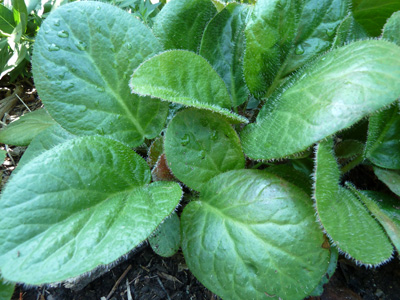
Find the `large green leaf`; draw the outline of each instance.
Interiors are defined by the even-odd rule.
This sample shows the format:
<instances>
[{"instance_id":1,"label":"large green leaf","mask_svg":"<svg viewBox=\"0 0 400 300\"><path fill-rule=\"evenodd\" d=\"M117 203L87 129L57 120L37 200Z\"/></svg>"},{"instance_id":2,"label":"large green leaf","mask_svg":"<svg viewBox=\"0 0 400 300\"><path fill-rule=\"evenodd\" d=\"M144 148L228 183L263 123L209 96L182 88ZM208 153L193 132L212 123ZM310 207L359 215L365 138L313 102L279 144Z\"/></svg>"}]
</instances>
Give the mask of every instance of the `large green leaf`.
<instances>
[{"instance_id":1,"label":"large green leaf","mask_svg":"<svg viewBox=\"0 0 400 300\"><path fill-rule=\"evenodd\" d=\"M397 102L394 106L371 116L369 120L369 124L368 137L365 150L365 156L374 164L380 167L390 169L400 169L400 122L399 105Z\"/></svg>"},{"instance_id":2,"label":"large green leaf","mask_svg":"<svg viewBox=\"0 0 400 300\"><path fill-rule=\"evenodd\" d=\"M131 94L128 83L132 72L142 61L160 51L161 46L149 29L128 13L114 6L98 2L77 2L62 6L53 12L43 23L36 39L32 64L36 87L51 116L67 130L78 135L103 135L120 141L133 147L142 143L145 138L152 138L159 134L164 125L168 109L168 104Z\"/></svg>"},{"instance_id":3,"label":"large green leaf","mask_svg":"<svg viewBox=\"0 0 400 300\"><path fill-rule=\"evenodd\" d=\"M384 228L386 232L390 238L397 251L400 251L400 206L398 200L384 194L378 192L370 191L358 191L354 188L353 191L361 200L367 207Z\"/></svg>"},{"instance_id":4,"label":"large green leaf","mask_svg":"<svg viewBox=\"0 0 400 300\"><path fill-rule=\"evenodd\" d=\"M338 165L333 154L332 145L332 139L322 142L317 147L316 151L315 186L314 196L315 200L315 206L319 220L333 243L342 251L362 264L371 265L378 265L391 258L393 249L388 238L378 223L369 213L363 204L347 189L339 185L340 173Z\"/></svg>"},{"instance_id":5,"label":"large green leaf","mask_svg":"<svg viewBox=\"0 0 400 300\"><path fill-rule=\"evenodd\" d=\"M3 280L2 280L0 276L0 299L3 300L9 300L11 299L15 288L15 284L7 283Z\"/></svg>"},{"instance_id":6,"label":"large green leaf","mask_svg":"<svg viewBox=\"0 0 400 300\"><path fill-rule=\"evenodd\" d=\"M7 34L11 34L13 31L15 27L15 24L13 15L12 11L11 11L2 4L0 4L0 36L5 36L4 33Z\"/></svg>"},{"instance_id":7,"label":"large green leaf","mask_svg":"<svg viewBox=\"0 0 400 300\"><path fill-rule=\"evenodd\" d=\"M100 136L78 138L59 145L29 161L21 170L10 179L0 201L0 267L2 274L6 279L31 284L39 284L60 281L80 275L102 265L111 263L145 240L156 228L175 208L179 202L182 193L178 184L169 182L157 182L149 185L151 176L150 171L144 159L123 144Z\"/></svg>"},{"instance_id":8,"label":"large green leaf","mask_svg":"<svg viewBox=\"0 0 400 300\"><path fill-rule=\"evenodd\" d=\"M35 137L32 141L27 149L24 153L18 164L18 166L14 173L19 171L22 167L24 165L31 160L46 151L51 149L60 144L72 139L76 138L78 137L68 132L59 125L55 124L44 130Z\"/></svg>"},{"instance_id":9,"label":"large green leaf","mask_svg":"<svg viewBox=\"0 0 400 300\"><path fill-rule=\"evenodd\" d=\"M322 56L307 68L295 75L288 85L267 100L257 119L257 123L246 127L241 136L244 150L247 155L254 159L271 159L284 157L302 151L316 142L352 125L367 115L390 104L400 96L400 47L385 41L370 40L357 42L336 49Z\"/></svg>"},{"instance_id":10,"label":"large green leaf","mask_svg":"<svg viewBox=\"0 0 400 300\"><path fill-rule=\"evenodd\" d=\"M232 3L227 6L213 18L207 26L203 36L200 49L199 54L206 58L212 66L223 79L232 98L233 106L237 106L245 102L248 97L248 90L243 77L243 60L245 45L243 30L246 24L248 14L250 10L250 6Z\"/></svg>"},{"instance_id":11,"label":"large green leaf","mask_svg":"<svg viewBox=\"0 0 400 300\"><path fill-rule=\"evenodd\" d=\"M260 98L268 91L269 95L277 86L281 78L302 66L315 56L325 52L330 48L335 35L335 30L348 11L348 1L338 0L308 0L304 1L296 0L257 0L253 13L245 31L246 39L246 51L244 59L244 73L247 84L251 92Z\"/></svg>"},{"instance_id":12,"label":"large green leaf","mask_svg":"<svg viewBox=\"0 0 400 300\"><path fill-rule=\"evenodd\" d=\"M310 199L302 190L284 180L273 175L259 170L236 170L218 175L209 182L198 200L190 202L185 208L181 217L183 239L182 248L188 267L205 286L224 299L265 299L269 297L273 299L303 299L316 287L327 270L330 256L329 250L323 248L324 237L316 222Z\"/></svg>"},{"instance_id":13,"label":"large green leaf","mask_svg":"<svg viewBox=\"0 0 400 300\"><path fill-rule=\"evenodd\" d=\"M392 14L400 9L400 2L397 0L378 0L380 1L372 0L352 0L353 4L352 9L356 20L373 36L380 36L382 28L386 21Z\"/></svg>"},{"instance_id":14,"label":"large green leaf","mask_svg":"<svg viewBox=\"0 0 400 300\"><path fill-rule=\"evenodd\" d=\"M381 168L375 167L374 168L374 172L377 177L388 186L391 191L399 196L400 196L400 170L386 170Z\"/></svg>"},{"instance_id":15,"label":"large green leaf","mask_svg":"<svg viewBox=\"0 0 400 300\"><path fill-rule=\"evenodd\" d=\"M177 114L171 122L168 127L165 139L164 147L169 167L177 178L192 189L199 190L213 177L224 172L235 169L242 169L245 165L245 161L238 136L229 123L217 114L201 110L192 109L188 109Z\"/></svg>"},{"instance_id":16,"label":"large green leaf","mask_svg":"<svg viewBox=\"0 0 400 300\"><path fill-rule=\"evenodd\" d=\"M211 110L220 113L229 117L234 121L243 122L247 120L245 118L230 112L230 108L232 104L230 96L224 82L218 74L204 58L192 52L184 50L171 50L162 53L146 61L135 70L131 79L130 84L132 92L137 94L155 97L187 106Z\"/></svg>"},{"instance_id":17,"label":"large green leaf","mask_svg":"<svg viewBox=\"0 0 400 300\"><path fill-rule=\"evenodd\" d=\"M209 0L172 0L165 5L159 14L155 17L153 28L154 35L160 40L163 45L165 50L172 49L183 49L197 52L200 45L202 34L207 24L217 11L213 3Z\"/></svg>"},{"instance_id":18,"label":"large green leaf","mask_svg":"<svg viewBox=\"0 0 400 300\"><path fill-rule=\"evenodd\" d=\"M25 114L19 119L13 122L6 127L0 131L0 143L21 146L25 146L29 145L33 138L41 132L52 125L56 124L54 120L50 117L46 110L42 109Z\"/></svg>"}]
</instances>

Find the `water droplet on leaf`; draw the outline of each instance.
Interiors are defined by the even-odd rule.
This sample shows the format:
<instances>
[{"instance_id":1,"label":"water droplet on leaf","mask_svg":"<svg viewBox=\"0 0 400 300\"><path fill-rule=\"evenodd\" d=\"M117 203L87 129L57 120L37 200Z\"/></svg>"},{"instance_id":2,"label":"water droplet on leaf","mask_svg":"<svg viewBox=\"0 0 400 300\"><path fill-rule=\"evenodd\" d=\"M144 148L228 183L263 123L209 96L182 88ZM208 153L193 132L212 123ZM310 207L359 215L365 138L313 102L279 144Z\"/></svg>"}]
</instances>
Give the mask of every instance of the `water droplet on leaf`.
<instances>
[{"instance_id":1,"label":"water droplet on leaf","mask_svg":"<svg viewBox=\"0 0 400 300\"><path fill-rule=\"evenodd\" d=\"M57 35L62 38L67 38L69 35L68 31L64 30L62 30L58 32Z\"/></svg>"},{"instance_id":2,"label":"water droplet on leaf","mask_svg":"<svg viewBox=\"0 0 400 300\"><path fill-rule=\"evenodd\" d=\"M201 150L199 153L199 155L200 159L204 159L206 156L206 151L205 150Z\"/></svg>"},{"instance_id":3,"label":"water droplet on leaf","mask_svg":"<svg viewBox=\"0 0 400 300\"><path fill-rule=\"evenodd\" d=\"M183 146L187 146L185 145L189 144L190 140L190 136L187 134L186 134L182 137L181 141L181 145Z\"/></svg>"},{"instance_id":4,"label":"water droplet on leaf","mask_svg":"<svg viewBox=\"0 0 400 300\"><path fill-rule=\"evenodd\" d=\"M299 43L296 47L295 52L296 55L300 55L304 53L304 49L302 45L300 44Z\"/></svg>"},{"instance_id":5,"label":"water droplet on leaf","mask_svg":"<svg viewBox=\"0 0 400 300\"><path fill-rule=\"evenodd\" d=\"M326 29L326 31L325 31L328 37L331 37L335 34L335 30L333 29Z\"/></svg>"},{"instance_id":6,"label":"water droplet on leaf","mask_svg":"<svg viewBox=\"0 0 400 300\"><path fill-rule=\"evenodd\" d=\"M211 138L211 140L215 140L214 141L218 139L218 134L216 130L215 129L212 133Z\"/></svg>"},{"instance_id":7,"label":"water droplet on leaf","mask_svg":"<svg viewBox=\"0 0 400 300\"><path fill-rule=\"evenodd\" d=\"M49 51L59 51L60 50L60 46L59 48L56 44L51 44L48 48Z\"/></svg>"},{"instance_id":8,"label":"water droplet on leaf","mask_svg":"<svg viewBox=\"0 0 400 300\"><path fill-rule=\"evenodd\" d=\"M79 41L75 43L76 47L80 50L82 51L86 50L87 46L86 43L82 42L83 41Z\"/></svg>"},{"instance_id":9,"label":"water droplet on leaf","mask_svg":"<svg viewBox=\"0 0 400 300\"><path fill-rule=\"evenodd\" d=\"M60 20L58 19L57 18L54 22L54 26L60 26Z\"/></svg>"},{"instance_id":10,"label":"water droplet on leaf","mask_svg":"<svg viewBox=\"0 0 400 300\"><path fill-rule=\"evenodd\" d=\"M126 46L128 50L132 49L132 45L129 43L128 42Z\"/></svg>"}]
</instances>

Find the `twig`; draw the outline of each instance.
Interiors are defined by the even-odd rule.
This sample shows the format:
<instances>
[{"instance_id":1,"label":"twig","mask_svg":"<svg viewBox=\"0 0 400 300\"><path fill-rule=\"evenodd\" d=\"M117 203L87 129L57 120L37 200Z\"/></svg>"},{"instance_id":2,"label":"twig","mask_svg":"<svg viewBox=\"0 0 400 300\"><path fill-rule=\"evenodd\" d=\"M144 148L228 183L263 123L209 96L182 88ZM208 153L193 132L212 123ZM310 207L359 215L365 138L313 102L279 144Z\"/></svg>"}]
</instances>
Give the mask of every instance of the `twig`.
<instances>
[{"instance_id":1,"label":"twig","mask_svg":"<svg viewBox=\"0 0 400 300\"><path fill-rule=\"evenodd\" d=\"M128 300L133 300L130 288L130 286L128 278L126 280L127 292L127 296Z\"/></svg>"},{"instance_id":2,"label":"twig","mask_svg":"<svg viewBox=\"0 0 400 300\"><path fill-rule=\"evenodd\" d=\"M157 275L156 279L157 277L157 280L161 287L164 292L166 293L167 297L168 300L172 300L171 299L168 293L164 287L159 277Z\"/></svg>"},{"instance_id":3,"label":"twig","mask_svg":"<svg viewBox=\"0 0 400 300\"><path fill-rule=\"evenodd\" d=\"M122 275L120 277L116 282L108 295L107 294L106 300L110 299L110 298L115 291L119 285L120 283L130 270L132 267L133 266L129 265Z\"/></svg>"},{"instance_id":4,"label":"twig","mask_svg":"<svg viewBox=\"0 0 400 300\"><path fill-rule=\"evenodd\" d=\"M24 101L20 98L18 94L16 94L16 96L28 110L30 112L31 112L30 108L26 105Z\"/></svg>"},{"instance_id":5,"label":"twig","mask_svg":"<svg viewBox=\"0 0 400 300\"><path fill-rule=\"evenodd\" d=\"M5 113L9 112L16 104L18 101L17 95L22 94L23 90L24 89L20 86L17 86L14 91L13 94L1 100L0 109L0 118L2 118L3 117Z\"/></svg>"}]
</instances>

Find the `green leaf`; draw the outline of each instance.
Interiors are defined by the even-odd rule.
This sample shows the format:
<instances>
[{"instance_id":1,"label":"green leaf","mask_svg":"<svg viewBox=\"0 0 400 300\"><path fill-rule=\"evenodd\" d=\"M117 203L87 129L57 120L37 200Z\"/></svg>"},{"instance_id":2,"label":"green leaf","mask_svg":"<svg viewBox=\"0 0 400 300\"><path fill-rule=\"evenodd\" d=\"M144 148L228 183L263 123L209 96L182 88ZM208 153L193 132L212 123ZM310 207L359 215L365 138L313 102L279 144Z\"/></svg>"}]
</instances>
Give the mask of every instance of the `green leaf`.
<instances>
[{"instance_id":1,"label":"green leaf","mask_svg":"<svg viewBox=\"0 0 400 300\"><path fill-rule=\"evenodd\" d=\"M400 2L397 0L382 0L378 1L374 0L353 0L352 8L354 15L355 19L367 30L370 35L374 36L378 36L381 34L381 30L384 25L386 21L392 14L400 9Z\"/></svg>"},{"instance_id":2,"label":"green leaf","mask_svg":"<svg viewBox=\"0 0 400 300\"><path fill-rule=\"evenodd\" d=\"M4 162L5 159L7 155L7 151L5 150L0 149L0 161L3 162Z\"/></svg>"},{"instance_id":3,"label":"green leaf","mask_svg":"<svg viewBox=\"0 0 400 300\"><path fill-rule=\"evenodd\" d=\"M175 212L168 217L163 221L156 230L153 234L148 240L154 252L163 257L168 257L172 256L179 250L181 242L180 226L180 222L179 218Z\"/></svg>"},{"instance_id":4,"label":"green leaf","mask_svg":"<svg viewBox=\"0 0 400 300\"><path fill-rule=\"evenodd\" d=\"M57 124L51 126L44 130L35 137L32 141L27 149L24 153L18 164L17 168L14 173L18 172L22 167L24 165L31 160L46 151L51 149L60 144L78 137L68 132L59 125Z\"/></svg>"},{"instance_id":5,"label":"green leaf","mask_svg":"<svg viewBox=\"0 0 400 300\"><path fill-rule=\"evenodd\" d=\"M62 6L56 10L44 21L36 38L32 64L36 87L50 115L64 128L74 134L81 135L101 135L118 140L132 147L140 145L145 138L155 138L164 126L168 111L168 104L131 94L128 83L132 72L142 61L160 51L161 46L148 28L130 14L114 6L104 3L87 1L89 2L76 2Z\"/></svg>"},{"instance_id":6,"label":"green leaf","mask_svg":"<svg viewBox=\"0 0 400 300\"><path fill-rule=\"evenodd\" d=\"M303 190L308 194L306 195L312 195L312 188L311 190L312 183L309 176L308 176L303 172L302 172L287 164L283 164L279 165L275 165L271 166L266 169L265 170L269 173L271 173L297 186Z\"/></svg>"},{"instance_id":7,"label":"green leaf","mask_svg":"<svg viewBox=\"0 0 400 300\"><path fill-rule=\"evenodd\" d=\"M330 250L331 254L328 268L326 274L322 278L318 286L311 292L309 296L318 297L322 295L324 291L324 285L328 283L335 272L336 271L339 253L337 248L331 245Z\"/></svg>"},{"instance_id":8,"label":"green leaf","mask_svg":"<svg viewBox=\"0 0 400 300\"><path fill-rule=\"evenodd\" d=\"M245 45L245 41L243 31L246 24L248 14L251 11L250 6L233 3L228 5L211 20L207 26L203 35L199 53L202 56L208 61L221 77L224 81L229 92L232 98L233 106L237 106L247 101L249 93L243 77L243 60Z\"/></svg>"},{"instance_id":9,"label":"green leaf","mask_svg":"<svg viewBox=\"0 0 400 300\"><path fill-rule=\"evenodd\" d=\"M400 169L400 122L399 105L397 102L394 106L371 116L369 120L369 126L367 144L366 142L365 156L374 164L380 167L390 169Z\"/></svg>"},{"instance_id":10,"label":"green leaf","mask_svg":"<svg viewBox=\"0 0 400 300\"><path fill-rule=\"evenodd\" d=\"M383 29L383 33L382 36L383 38L393 42L400 46L400 11L394 13L393 14L387 21Z\"/></svg>"},{"instance_id":11,"label":"green leaf","mask_svg":"<svg viewBox=\"0 0 400 300\"><path fill-rule=\"evenodd\" d=\"M2 33L9 34L11 34L13 31L15 27L13 12L11 11L7 8L4 5L0 4L0 36L6 36Z\"/></svg>"},{"instance_id":12,"label":"green leaf","mask_svg":"<svg viewBox=\"0 0 400 300\"><path fill-rule=\"evenodd\" d=\"M269 297L295 300L304 298L317 286L328 267L330 252L320 246L324 243L324 237L315 220L309 197L300 189L284 180L273 175L259 170L235 170L218 175L209 182L198 200L190 202L185 208L181 217L182 237L182 249L189 269L206 287L224 299L265 299Z\"/></svg>"},{"instance_id":13,"label":"green leaf","mask_svg":"<svg viewBox=\"0 0 400 300\"><path fill-rule=\"evenodd\" d=\"M335 146L335 154L337 158L344 159L352 159L363 154L364 150L364 144L359 141L348 139L350 140L346 140L342 141L336 145Z\"/></svg>"},{"instance_id":14,"label":"green leaf","mask_svg":"<svg viewBox=\"0 0 400 300\"><path fill-rule=\"evenodd\" d=\"M164 47L165 50L174 49L183 49L197 52L200 45L202 34L207 24L210 20L217 12L216 8L212 2L208 0L174 0L167 3L155 18L153 28L154 35L158 38Z\"/></svg>"},{"instance_id":15,"label":"green leaf","mask_svg":"<svg viewBox=\"0 0 400 300\"><path fill-rule=\"evenodd\" d=\"M146 161L128 147L116 141L97 136L95 137L82 137L59 145L33 159L11 178L3 192L0 204L0 266L3 276L8 280L37 285L45 283L56 282L78 276L95 268L111 263L144 241L175 208L178 204L182 194L179 184L168 182L157 182L149 185L151 176Z\"/></svg>"},{"instance_id":16,"label":"green leaf","mask_svg":"<svg viewBox=\"0 0 400 300\"><path fill-rule=\"evenodd\" d=\"M332 152L332 139L319 144L316 149L315 188L314 194L316 211L320 222L333 243L342 251L360 263L367 265L379 265L392 257L393 249L386 235L380 226L369 213L362 203L347 189L339 185L340 173L338 165Z\"/></svg>"},{"instance_id":17,"label":"green leaf","mask_svg":"<svg viewBox=\"0 0 400 300\"><path fill-rule=\"evenodd\" d=\"M47 128L57 123L48 115L45 109L41 109L31 112L27 113L17 120L13 122L6 127L0 131L0 143L12 145L23 146L29 145L33 138L41 132Z\"/></svg>"},{"instance_id":18,"label":"green leaf","mask_svg":"<svg viewBox=\"0 0 400 300\"><path fill-rule=\"evenodd\" d=\"M224 82L206 60L202 57L192 52L181 50L170 50L162 53L146 61L135 70L131 79L130 84L132 92L141 95L156 97L168 101L198 108L211 110L217 112L226 116L237 122L245 122L245 118L230 112L232 102Z\"/></svg>"},{"instance_id":19,"label":"green leaf","mask_svg":"<svg viewBox=\"0 0 400 300\"><path fill-rule=\"evenodd\" d=\"M335 38L333 42L332 49L343 46L351 42L359 40L367 39L368 35L364 28L355 20L353 14L350 12L346 17L339 25L337 29Z\"/></svg>"},{"instance_id":20,"label":"green leaf","mask_svg":"<svg viewBox=\"0 0 400 300\"><path fill-rule=\"evenodd\" d=\"M23 33L25 33L27 25L28 17L27 7L26 6L24 0L11 0L12 3L14 20L15 24L21 24L22 32Z\"/></svg>"},{"instance_id":21,"label":"green leaf","mask_svg":"<svg viewBox=\"0 0 400 300\"><path fill-rule=\"evenodd\" d=\"M288 84L269 99L257 118L257 123L248 125L242 133L241 138L245 154L254 159L271 159L284 157L304 150L316 142L339 131L351 126L367 115L390 104L400 96L400 48L394 44L384 41L369 40L356 42L334 50L322 56L302 71L297 73Z\"/></svg>"},{"instance_id":22,"label":"green leaf","mask_svg":"<svg viewBox=\"0 0 400 300\"><path fill-rule=\"evenodd\" d=\"M267 91L269 96L279 84L281 79L305 64L311 59L325 52L330 48L335 35L336 28L348 12L348 1L338 0L325 0L321 1L311 0L302 1L298 0L258 0L254 8L253 13L245 31L246 39L246 51L244 59L244 73L247 85L252 93L258 97L263 97Z\"/></svg>"},{"instance_id":23,"label":"green leaf","mask_svg":"<svg viewBox=\"0 0 400 300\"><path fill-rule=\"evenodd\" d=\"M7 283L3 280L0 277L0 299L5 300L11 300L15 288L15 284L11 283Z\"/></svg>"},{"instance_id":24,"label":"green leaf","mask_svg":"<svg viewBox=\"0 0 400 300\"><path fill-rule=\"evenodd\" d=\"M400 196L400 170L387 170L376 167L374 167L374 172L377 177L388 186L391 191L399 196Z\"/></svg>"},{"instance_id":25,"label":"green leaf","mask_svg":"<svg viewBox=\"0 0 400 300\"><path fill-rule=\"evenodd\" d=\"M390 238L393 244L398 252L400 249L400 206L398 200L384 194L378 192L368 191L359 191L354 189L352 190L367 207L384 228L386 232Z\"/></svg>"},{"instance_id":26,"label":"green leaf","mask_svg":"<svg viewBox=\"0 0 400 300\"><path fill-rule=\"evenodd\" d=\"M188 109L178 113L170 123L166 133L164 147L169 167L177 178L192 189L199 190L212 178L221 173L235 169L242 169L245 165L245 161L238 136L230 124L219 115L214 113L201 110L192 109Z\"/></svg>"}]
</instances>

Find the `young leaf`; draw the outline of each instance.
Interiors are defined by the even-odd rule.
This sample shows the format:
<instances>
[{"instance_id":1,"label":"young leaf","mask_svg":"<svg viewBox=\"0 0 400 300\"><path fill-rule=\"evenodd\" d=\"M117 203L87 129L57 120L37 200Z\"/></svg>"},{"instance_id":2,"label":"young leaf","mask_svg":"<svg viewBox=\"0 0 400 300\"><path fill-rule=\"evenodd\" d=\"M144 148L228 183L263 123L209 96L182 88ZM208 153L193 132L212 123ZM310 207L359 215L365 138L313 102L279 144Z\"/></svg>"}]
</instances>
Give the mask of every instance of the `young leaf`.
<instances>
[{"instance_id":1,"label":"young leaf","mask_svg":"<svg viewBox=\"0 0 400 300\"><path fill-rule=\"evenodd\" d=\"M245 161L238 136L234 130L227 121L217 114L206 111L193 109L187 109L177 114L170 123L166 132L164 148L169 167L177 178L192 189L199 190L212 178L221 173L231 170L244 168Z\"/></svg>"},{"instance_id":2,"label":"young leaf","mask_svg":"<svg viewBox=\"0 0 400 300\"><path fill-rule=\"evenodd\" d=\"M14 20L15 24L21 24L22 33L25 33L27 25L28 17L27 7L26 6L24 0L11 0L12 3Z\"/></svg>"},{"instance_id":3,"label":"young leaf","mask_svg":"<svg viewBox=\"0 0 400 300\"><path fill-rule=\"evenodd\" d=\"M399 35L400 29L400 11L394 13L393 14L387 21L384 27L382 36L383 38L393 42L400 46L400 33Z\"/></svg>"},{"instance_id":4,"label":"young leaf","mask_svg":"<svg viewBox=\"0 0 400 300\"><path fill-rule=\"evenodd\" d=\"M154 35L158 38L164 47L165 50L174 49L183 49L197 52L200 45L202 34L207 24L210 20L217 12L216 8L212 2L208 0L174 0L167 3L155 18L153 28Z\"/></svg>"},{"instance_id":5,"label":"young leaf","mask_svg":"<svg viewBox=\"0 0 400 300\"><path fill-rule=\"evenodd\" d=\"M8 35L12 33L15 27L15 23L12 11L11 11L2 4L0 4L0 36L7 36L3 34L8 34Z\"/></svg>"},{"instance_id":6,"label":"young leaf","mask_svg":"<svg viewBox=\"0 0 400 300\"><path fill-rule=\"evenodd\" d=\"M230 112L232 102L224 82L205 59L195 53L183 50L170 50L162 53L146 61L135 70L131 79L130 84L132 92L137 94L155 97L172 102L203 109L211 110L224 115L237 122L246 122L245 118Z\"/></svg>"},{"instance_id":7,"label":"young leaf","mask_svg":"<svg viewBox=\"0 0 400 300\"><path fill-rule=\"evenodd\" d=\"M181 242L180 226L180 222L179 218L175 212L168 217L163 221L156 230L153 234L148 240L154 252L163 257L169 257L174 255L179 249Z\"/></svg>"},{"instance_id":8,"label":"young leaf","mask_svg":"<svg viewBox=\"0 0 400 300\"><path fill-rule=\"evenodd\" d=\"M101 135L118 140L132 147L138 146L146 138L152 138L158 135L164 125L168 111L168 105L159 101L132 95L128 84L131 73L141 62L161 50L161 46L148 28L130 14L114 6L104 3L87 1L89 2L76 2L62 6L56 10L44 21L36 38L32 64L37 90L51 116L64 128L74 134L81 135Z\"/></svg>"},{"instance_id":9,"label":"young leaf","mask_svg":"<svg viewBox=\"0 0 400 300\"><path fill-rule=\"evenodd\" d=\"M386 21L392 14L400 9L400 2L397 0L382 0L378 1L374 0L353 0L352 8L354 15L355 19L367 30L370 35L374 36L378 36L381 34L381 30Z\"/></svg>"},{"instance_id":10,"label":"young leaf","mask_svg":"<svg viewBox=\"0 0 400 300\"><path fill-rule=\"evenodd\" d=\"M251 10L249 5L241 5L237 3L230 3L210 21L205 30L202 40L199 54L208 60L212 66L223 79L232 98L233 106L237 106L245 102L248 97L248 91L243 76L243 60L245 45L243 30L246 24L248 14Z\"/></svg>"},{"instance_id":11,"label":"young leaf","mask_svg":"<svg viewBox=\"0 0 400 300\"><path fill-rule=\"evenodd\" d=\"M359 191L353 188L352 190L360 199L367 207L384 228L385 229L393 244L398 252L400 249L400 206L398 200L384 194L378 192L370 191Z\"/></svg>"},{"instance_id":12,"label":"young leaf","mask_svg":"<svg viewBox=\"0 0 400 300\"><path fill-rule=\"evenodd\" d=\"M400 169L400 122L399 105L397 104L383 111L371 116L369 120L369 124L368 137L365 150L365 156L374 164L380 167L390 169Z\"/></svg>"},{"instance_id":13,"label":"young leaf","mask_svg":"<svg viewBox=\"0 0 400 300\"><path fill-rule=\"evenodd\" d=\"M370 40L357 42L336 49L322 56L294 77L289 84L270 98L258 116L256 124L247 125L241 135L244 151L250 157L254 159L271 159L284 157L302 151L316 142L352 125L367 115L390 104L400 96L400 47L385 41Z\"/></svg>"},{"instance_id":14,"label":"young leaf","mask_svg":"<svg viewBox=\"0 0 400 300\"><path fill-rule=\"evenodd\" d=\"M295 300L304 298L317 286L328 267L330 253L328 249L323 249L324 237L315 220L309 197L300 189L284 180L273 175L259 170L236 170L221 174L209 181L198 200L190 202L185 208L181 217L182 237L182 248L188 267L199 280L209 289L224 299L265 299L270 297Z\"/></svg>"},{"instance_id":15,"label":"young leaf","mask_svg":"<svg viewBox=\"0 0 400 300\"><path fill-rule=\"evenodd\" d=\"M376 167L374 167L374 172L377 177L388 186L391 191L399 196L400 196L400 170L387 170Z\"/></svg>"},{"instance_id":16,"label":"young leaf","mask_svg":"<svg viewBox=\"0 0 400 300\"><path fill-rule=\"evenodd\" d=\"M348 12L348 1L338 0L328 0L318 1L308 0L304 1L296 0L258 0L255 6L250 20L247 25L245 32L246 38L246 51L244 59L244 73L247 85L252 93L259 97L263 97L269 88L269 95L279 84L280 79L302 66L311 59L329 49L334 38L336 28Z\"/></svg>"},{"instance_id":17,"label":"young leaf","mask_svg":"<svg viewBox=\"0 0 400 300\"><path fill-rule=\"evenodd\" d=\"M116 141L97 136L77 138L59 145L29 161L20 171L11 178L3 192L0 204L0 266L2 274L7 280L36 285L60 281L80 275L102 265L111 263L145 240L175 208L179 202L182 193L178 184L169 182L158 182L150 184L150 171L145 161L128 147Z\"/></svg>"},{"instance_id":18,"label":"young leaf","mask_svg":"<svg viewBox=\"0 0 400 300\"><path fill-rule=\"evenodd\" d=\"M14 173L18 172L22 167L24 165L31 160L46 151L51 149L60 144L78 137L68 132L59 125L57 124L51 126L44 130L35 137L29 145L28 149L24 153L18 164L18 166Z\"/></svg>"},{"instance_id":19,"label":"young leaf","mask_svg":"<svg viewBox=\"0 0 400 300\"><path fill-rule=\"evenodd\" d=\"M343 21L339 25L337 29L335 37L331 48L334 49L338 47L341 47L351 42L368 38L368 35L364 28L355 20L353 14L349 13Z\"/></svg>"},{"instance_id":20,"label":"young leaf","mask_svg":"<svg viewBox=\"0 0 400 300\"><path fill-rule=\"evenodd\" d=\"M380 226L363 205L349 190L339 185L340 173L338 165L332 152L332 139L319 144L316 149L315 186L314 194L315 202L315 206L319 220L322 225L334 244L342 251L360 263L368 265L378 265L386 261L391 258L393 249L388 238Z\"/></svg>"},{"instance_id":21,"label":"young leaf","mask_svg":"<svg viewBox=\"0 0 400 300\"><path fill-rule=\"evenodd\" d=\"M41 132L52 125L56 124L54 120L50 116L45 109L41 109L25 114L19 119L13 122L6 127L0 131L0 143L19 146L25 146L29 145L33 138Z\"/></svg>"},{"instance_id":22,"label":"young leaf","mask_svg":"<svg viewBox=\"0 0 400 300\"><path fill-rule=\"evenodd\" d=\"M15 286L15 284L11 283L7 283L3 280L2 280L0 276L0 299L5 300L9 300L11 299L14 292Z\"/></svg>"}]
</instances>

